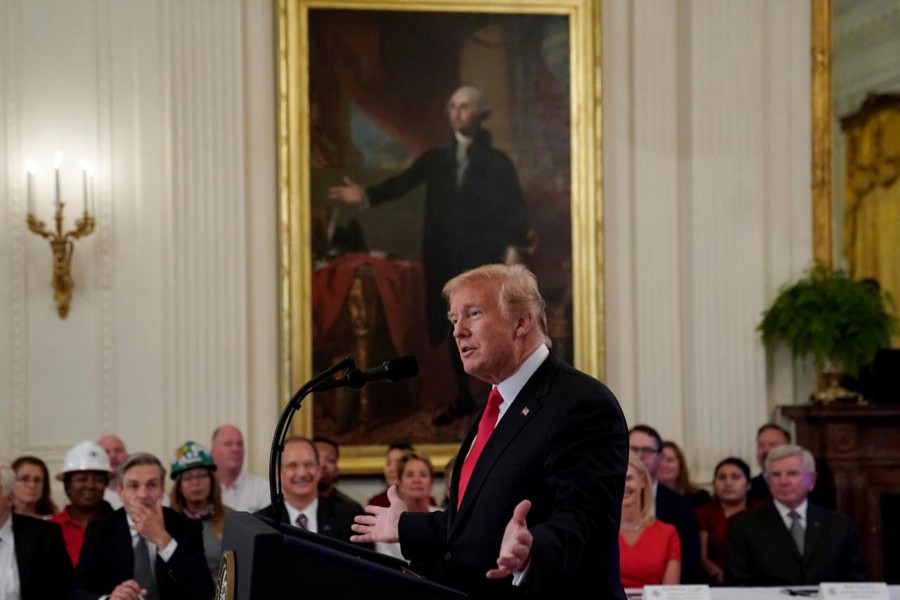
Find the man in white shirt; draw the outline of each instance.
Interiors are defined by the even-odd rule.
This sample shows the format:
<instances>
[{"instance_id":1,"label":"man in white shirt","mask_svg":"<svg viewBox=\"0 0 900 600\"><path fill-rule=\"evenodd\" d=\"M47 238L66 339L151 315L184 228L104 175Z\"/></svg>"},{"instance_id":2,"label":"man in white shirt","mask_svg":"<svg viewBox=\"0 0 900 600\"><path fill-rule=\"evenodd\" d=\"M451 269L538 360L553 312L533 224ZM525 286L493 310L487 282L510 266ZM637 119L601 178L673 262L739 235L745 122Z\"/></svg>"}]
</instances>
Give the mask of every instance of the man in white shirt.
<instances>
[{"instance_id":1,"label":"man in white shirt","mask_svg":"<svg viewBox=\"0 0 900 600\"><path fill-rule=\"evenodd\" d=\"M213 432L211 452L217 468L215 475L220 484L223 504L237 511L255 512L271 504L271 498L268 481L264 478L243 469L245 454L243 436L239 429L231 425L222 425Z\"/></svg>"},{"instance_id":2,"label":"man in white shirt","mask_svg":"<svg viewBox=\"0 0 900 600\"><path fill-rule=\"evenodd\" d=\"M773 500L763 507L732 515L728 525L726 584L736 586L762 586L817 585L822 582L842 582L865 581L867 576L861 556L859 538L855 524L847 516L809 503L808 496L816 484L815 460L809 451L799 446L784 443L770 450L766 459L766 474Z\"/></svg>"},{"instance_id":3,"label":"man in white shirt","mask_svg":"<svg viewBox=\"0 0 900 600\"><path fill-rule=\"evenodd\" d=\"M67 597L72 576L72 567L67 555L61 531L57 524L25 516L12 514L13 499L15 487L15 472L8 464L0 464L0 541L0 600L61 600Z\"/></svg>"}]
</instances>

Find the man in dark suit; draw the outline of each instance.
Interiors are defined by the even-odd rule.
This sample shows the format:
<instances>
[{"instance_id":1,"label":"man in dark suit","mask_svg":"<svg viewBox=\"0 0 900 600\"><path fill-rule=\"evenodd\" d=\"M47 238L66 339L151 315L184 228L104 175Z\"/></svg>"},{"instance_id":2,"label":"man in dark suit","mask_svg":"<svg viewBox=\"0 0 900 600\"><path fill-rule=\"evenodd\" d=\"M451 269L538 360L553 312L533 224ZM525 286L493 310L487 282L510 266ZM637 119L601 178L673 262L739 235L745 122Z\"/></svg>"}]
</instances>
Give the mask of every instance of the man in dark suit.
<instances>
[{"instance_id":1,"label":"man in dark suit","mask_svg":"<svg viewBox=\"0 0 900 600\"><path fill-rule=\"evenodd\" d=\"M681 583L706 583L707 579L702 571L700 560L700 549L699 526L693 505L689 498L674 491L658 482L657 476L662 448L662 438L654 428L644 424L632 426L629 432L629 440L630 450L638 455L652 476L654 504L654 514L658 519L675 527L678 533L682 549Z\"/></svg>"},{"instance_id":2,"label":"man in dark suit","mask_svg":"<svg viewBox=\"0 0 900 600\"><path fill-rule=\"evenodd\" d=\"M364 514L362 509L358 504L338 501L318 496L318 487L321 471L317 446L309 439L302 436L292 436L285 441L281 465L281 479L288 522L293 526L349 543L352 533L351 527L356 516ZM274 518L274 512L271 506L254 513L271 519ZM374 550L374 544L370 544L366 547Z\"/></svg>"},{"instance_id":3,"label":"man in dark suit","mask_svg":"<svg viewBox=\"0 0 900 600\"><path fill-rule=\"evenodd\" d=\"M201 529L198 523L163 506L165 468L154 455L137 453L129 456L117 469L117 477L123 508L90 522L86 531L80 559L76 569L71 599L94 600L106 595L110 600L199 600L213 598L214 587L205 559Z\"/></svg>"},{"instance_id":4,"label":"man in dark suit","mask_svg":"<svg viewBox=\"0 0 900 600\"><path fill-rule=\"evenodd\" d=\"M12 513L15 484L15 472L9 465L0 464L0 553L0 598L14 597L23 600L61 600L67 597L72 577L72 566L67 554L61 531L57 524Z\"/></svg>"},{"instance_id":5,"label":"man in dark suit","mask_svg":"<svg viewBox=\"0 0 900 600\"><path fill-rule=\"evenodd\" d=\"M415 572L476 597L499 598L527 594L531 597L580 597L585 589L598 590L607 598L625 598L619 574L618 534L627 458L627 427L617 399L602 383L558 360L550 352L544 303L533 275L521 265L490 264L462 274L448 282L443 290L450 303L449 316L459 353L468 373L493 385L487 405L463 441L453 470L449 510L426 513L407 513L393 486L389 491L391 505L356 519L354 542L400 542L402 552Z\"/></svg>"},{"instance_id":6,"label":"man in dark suit","mask_svg":"<svg viewBox=\"0 0 900 600\"><path fill-rule=\"evenodd\" d=\"M516 262L527 243L527 232L525 204L514 164L504 153L493 147L490 133L481 126L491 113L485 93L471 86L462 86L453 93L447 103L447 115L453 134L448 144L425 151L404 172L365 189L347 177L343 186L336 186L329 191L330 198L353 204L368 202L374 205L399 197L424 184L426 188L422 263L424 272L427 321L431 342L435 345L448 339L445 302L442 296L442 287L447 280L464 271L487 263ZM462 416L474 412L476 407L469 388L469 380L451 344L452 357L458 384L458 394L453 404L434 418L435 425L445 425Z\"/></svg>"},{"instance_id":7,"label":"man in dark suit","mask_svg":"<svg viewBox=\"0 0 900 600\"><path fill-rule=\"evenodd\" d=\"M866 580L866 570L861 557L858 533L855 525L847 516L814 505L808 501L808 494L816 482L815 462L811 454L802 447L786 444L772 448L766 460L766 470L773 500L764 506L732 516L728 526L726 584L736 586L763 586L816 585L822 582L849 582Z\"/></svg>"}]
</instances>

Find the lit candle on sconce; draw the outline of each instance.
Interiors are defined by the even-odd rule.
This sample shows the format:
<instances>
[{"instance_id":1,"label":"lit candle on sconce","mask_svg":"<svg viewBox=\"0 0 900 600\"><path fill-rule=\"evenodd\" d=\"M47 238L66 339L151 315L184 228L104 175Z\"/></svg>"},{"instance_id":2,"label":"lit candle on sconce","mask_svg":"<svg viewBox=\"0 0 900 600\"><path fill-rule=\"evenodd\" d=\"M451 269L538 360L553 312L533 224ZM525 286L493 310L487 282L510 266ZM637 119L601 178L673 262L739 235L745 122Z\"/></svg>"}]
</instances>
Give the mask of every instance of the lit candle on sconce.
<instances>
[{"instance_id":1,"label":"lit candle on sconce","mask_svg":"<svg viewBox=\"0 0 900 600\"><path fill-rule=\"evenodd\" d=\"M54 159L53 163L55 171L55 209L60 211L61 203L60 174L60 171L63 159L63 153L60 151L56 151L54 155Z\"/></svg>"},{"instance_id":2,"label":"lit candle on sconce","mask_svg":"<svg viewBox=\"0 0 900 600\"><path fill-rule=\"evenodd\" d=\"M27 174L27 206L29 214L34 214L34 176L37 170L36 164L31 161L26 159L24 164Z\"/></svg>"},{"instance_id":3,"label":"lit candle on sconce","mask_svg":"<svg viewBox=\"0 0 900 600\"><path fill-rule=\"evenodd\" d=\"M90 169L89 165L85 159L81 159L80 164L83 174L83 211L86 215L88 212L88 178Z\"/></svg>"}]
</instances>

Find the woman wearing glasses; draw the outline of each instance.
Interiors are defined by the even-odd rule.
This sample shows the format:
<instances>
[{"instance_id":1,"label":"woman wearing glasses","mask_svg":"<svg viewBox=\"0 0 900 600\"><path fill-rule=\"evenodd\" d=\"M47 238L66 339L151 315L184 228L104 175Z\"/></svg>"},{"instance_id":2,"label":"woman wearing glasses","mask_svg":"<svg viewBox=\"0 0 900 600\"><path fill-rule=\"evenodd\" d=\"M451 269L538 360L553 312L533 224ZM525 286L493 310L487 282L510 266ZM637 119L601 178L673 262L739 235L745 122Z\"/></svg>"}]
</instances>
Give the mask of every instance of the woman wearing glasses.
<instances>
[{"instance_id":1,"label":"woman wearing glasses","mask_svg":"<svg viewBox=\"0 0 900 600\"><path fill-rule=\"evenodd\" d=\"M58 509L52 499L50 491L49 473L46 464L39 458L32 456L23 456L16 459L12 465L16 478L13 513L43 519L47 519L58 513Z\"/></svg>"},{"instance_id":2,"label":"woman wearing glasses","mask_svg":"<svg viewBox=\"0 0 900 600\"><path fill-rule=\"evenodd\" d=\"M170 493L170 503L172 509L188 517L202 522L203 530L203 540L207 564L213 577L217 575L221 552L225 513L232 510L222 504L220 487L213 474L216 466L210 453L203 446L189 440L176 450L175 459L171 467L171 476L176 482Z\"/></svg>"}]
</instances>

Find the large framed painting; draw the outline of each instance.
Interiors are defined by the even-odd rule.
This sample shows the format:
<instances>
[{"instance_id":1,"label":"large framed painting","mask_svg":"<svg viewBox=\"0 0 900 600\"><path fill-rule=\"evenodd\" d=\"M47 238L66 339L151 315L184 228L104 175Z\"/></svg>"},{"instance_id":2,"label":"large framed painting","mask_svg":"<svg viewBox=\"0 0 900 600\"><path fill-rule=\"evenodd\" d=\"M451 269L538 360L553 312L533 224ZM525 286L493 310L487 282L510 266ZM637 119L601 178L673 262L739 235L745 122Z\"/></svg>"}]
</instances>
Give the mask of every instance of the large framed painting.
<instances>
[{"instance_id":1,"label":"large framed painting","mask_svg":"<svg viewBox=\"0 0 900 600\"><path fill-rule=\"evenodd\" d=\"M342 446L341 470L349 474L380 473L387 444L406 440L431 457L438 471L456 451L476 412L459 401L471 396L477 410L489 388L460 371L440 289L445 280L470 262L522 262L535 273L546 301L554 353L585 371L601 378L604 358L601 169L600 0L359 1L278 0L278 123L283 401L311 377L348 356L362 370L408 354L418 361L419 375L406 381L373 383L360 390L338 388L306 398L293 424L299 433L329 436Z\"/></svg>"}]
</instances>

